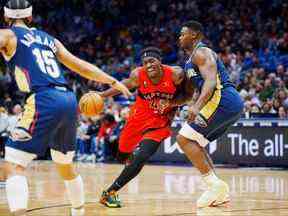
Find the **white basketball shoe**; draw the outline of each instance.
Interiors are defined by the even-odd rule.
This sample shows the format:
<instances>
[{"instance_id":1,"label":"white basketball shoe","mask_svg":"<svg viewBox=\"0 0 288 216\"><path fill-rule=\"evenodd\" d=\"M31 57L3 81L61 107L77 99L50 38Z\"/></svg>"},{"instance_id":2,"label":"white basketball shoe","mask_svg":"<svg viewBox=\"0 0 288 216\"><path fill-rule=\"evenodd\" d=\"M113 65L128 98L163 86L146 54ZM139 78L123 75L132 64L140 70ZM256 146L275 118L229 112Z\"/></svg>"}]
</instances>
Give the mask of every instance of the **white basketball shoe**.
<instances>
[{"instance_id":1,"label":"white basketball shoe","mask_svg":"<svg viewBox=\"0 0 288 216\"><path fill-rule=\"evenodd\" d=\"M199 208L212 207L216 207L222 205L223 205L229 202L229 187L225 182L220 179L217 180L210 185L208 185L208 189L203 193L197 201L197 207Z\"/></svg>"}]
</instances>

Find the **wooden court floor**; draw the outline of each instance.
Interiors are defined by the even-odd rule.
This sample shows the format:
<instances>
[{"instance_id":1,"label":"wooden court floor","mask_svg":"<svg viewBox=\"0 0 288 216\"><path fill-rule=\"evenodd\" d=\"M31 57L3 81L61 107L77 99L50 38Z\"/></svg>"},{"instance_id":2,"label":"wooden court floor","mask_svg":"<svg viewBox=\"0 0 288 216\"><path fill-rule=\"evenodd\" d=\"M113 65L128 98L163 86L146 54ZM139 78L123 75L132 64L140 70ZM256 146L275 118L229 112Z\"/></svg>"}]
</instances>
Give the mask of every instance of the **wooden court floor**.
<instances>
[{"instance_id":1,"label":"wooden court floor","mask_svg":"<svg viewBox=\"0 0 288 216\"><path fill-rule=\"evenodd\" d=\"M122 169L122 165L104 164L90 164L78 163L77 168L83 177L86 189L86 216L104 216L108 215L121 216L140 216L161 215L172 216L189 215L236 216L247 215L251 216L280 215L288 215L288 172L284 170L254 169L217 169L218 173L229 183L231 192L231 203L229 206L220 208L210 208L199 210L195 209L195 202L203 190L203 186L197 171L193 168L187 167L149 165L144 168L141 174L119 193L124 205L122 209L108 209L97 202L102 190L107 187ZM35 162L30 166L29 177L30 193L29 216L68 216L68 202L64 192L64 185L57 175L54 166L49 162ZM5 197L5 191L2 187L0 190L0 216L8 216L7 205Z\"/></svg>"}]
</instances>

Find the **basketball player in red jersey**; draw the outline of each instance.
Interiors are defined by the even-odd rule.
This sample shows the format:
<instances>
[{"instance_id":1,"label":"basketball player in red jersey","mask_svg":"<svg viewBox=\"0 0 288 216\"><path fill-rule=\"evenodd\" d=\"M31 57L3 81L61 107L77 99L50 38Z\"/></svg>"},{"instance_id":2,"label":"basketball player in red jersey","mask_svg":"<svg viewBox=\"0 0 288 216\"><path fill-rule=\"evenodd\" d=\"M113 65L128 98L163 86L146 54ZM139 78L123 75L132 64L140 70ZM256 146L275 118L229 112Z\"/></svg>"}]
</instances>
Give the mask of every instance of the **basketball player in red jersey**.
<instances>
[{"instance_id":1,"label":"basketball player in red jersey","mask_svg":"<svg viewBox=\"0 0 288 216\"><path fill-rule=\"evenodd\" d=\"M184 73L180 67L170 67L161 63L161 54L160 50L154 47L148 47L141 52L142 62L143 66L139 67L132 71L130 77L122 82L125 85L130 89L138 89L138 93L135 104L131 108L130 114L124 127L121 132L119 142L119 150L118 159L123 162L133 155L119 176L109 188L103 192L100 202L110 208L117 208L121 207L121 202L118 197L117 192L140 172L145 163L157 150L161 142L171 134L170 123L173 117L174 109L171 105L173 100L175 99L176 91L184 79ZM99 94L104 97L114 96L120 92L110 89Z\"/></svg>"}]
</instances>

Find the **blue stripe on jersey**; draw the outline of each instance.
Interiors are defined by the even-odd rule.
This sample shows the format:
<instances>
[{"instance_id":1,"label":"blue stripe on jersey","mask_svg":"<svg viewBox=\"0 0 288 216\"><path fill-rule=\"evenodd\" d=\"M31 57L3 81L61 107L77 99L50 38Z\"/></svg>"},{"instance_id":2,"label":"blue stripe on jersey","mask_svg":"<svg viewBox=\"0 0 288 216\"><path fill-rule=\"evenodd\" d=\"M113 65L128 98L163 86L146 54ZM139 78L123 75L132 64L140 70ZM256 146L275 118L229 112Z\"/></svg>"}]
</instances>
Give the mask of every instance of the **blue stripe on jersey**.
<instances>
[{"instance_id":1,"label":"blue stripe on jersey","mask_svg":"<svg viewBox=\"0 0 288 216\"><path fill-rule=\"evenodd\" d=\"M20 90L25 92L36 91L41 88L50 86L55 85L66 86L67 84L63 74L63 70L57 60L56 55L57 50L54 42L55 38L44 32L36 29L29 29L21 27L12 27L11 29L15 34L17 38L17 47L16 52L10 61L7 63L10 71L14 73L17 84Z\"/></svg>"}]
</instances>

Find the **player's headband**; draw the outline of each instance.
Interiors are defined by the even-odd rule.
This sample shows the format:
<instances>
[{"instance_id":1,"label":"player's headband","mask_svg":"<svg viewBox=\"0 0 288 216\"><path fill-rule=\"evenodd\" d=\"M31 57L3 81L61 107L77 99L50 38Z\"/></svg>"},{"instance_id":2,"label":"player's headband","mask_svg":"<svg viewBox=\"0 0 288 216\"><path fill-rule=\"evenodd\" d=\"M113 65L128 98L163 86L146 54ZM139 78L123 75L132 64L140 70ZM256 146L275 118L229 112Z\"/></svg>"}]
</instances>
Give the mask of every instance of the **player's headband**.
<instances>
[{"instance_id":1,"label":"player's headband","mask_svg":"<svg viewBox=\"0 0 288 216\"><path fill-rule=\"evenodd\" d=\"M9 17L7 18L17 19L26 18L32 16L32 6L29 7L24 9L12 9L5 7L4 8L4 16Z\"/></svg>"},{"instance_id":2,"label":"player's headband","mask_svg":"<svg viewBox=\"0 0 288 216\"><path fill-rule=\"evenodd\" d=\"M148 51L144 51L141 56L142 60L146 57L153 57L159 60L160 62L161 60L161 53L160 55L157 51L151 50L146 50Z\"/></svg>"}]
</instances>

